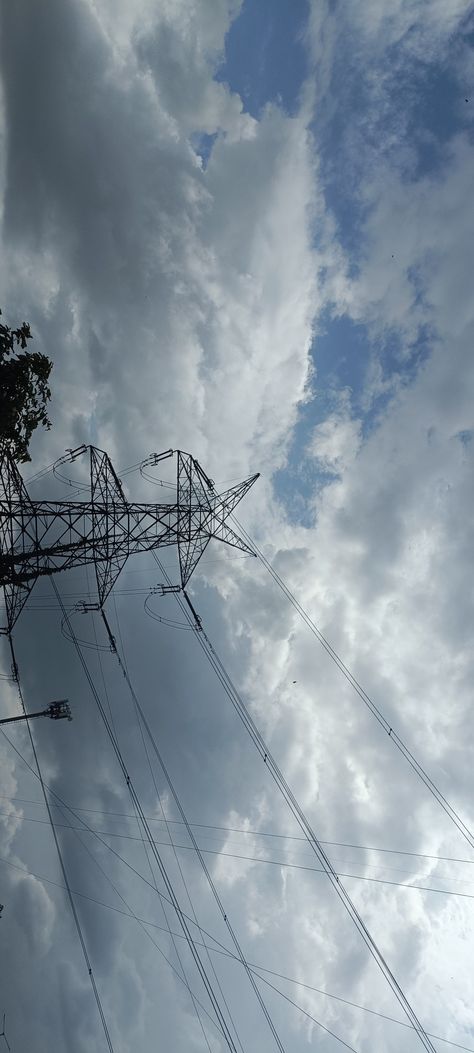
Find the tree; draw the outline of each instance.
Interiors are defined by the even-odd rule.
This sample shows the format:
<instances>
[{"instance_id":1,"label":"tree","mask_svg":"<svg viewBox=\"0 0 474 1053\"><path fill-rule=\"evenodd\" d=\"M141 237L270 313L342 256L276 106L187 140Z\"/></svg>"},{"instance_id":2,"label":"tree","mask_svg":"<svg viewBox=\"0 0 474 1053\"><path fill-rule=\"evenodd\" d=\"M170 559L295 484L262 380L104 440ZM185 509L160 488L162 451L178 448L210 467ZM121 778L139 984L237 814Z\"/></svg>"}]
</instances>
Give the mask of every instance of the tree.
<instances>
[{"instance_id":1,"label":"tree","mask_svg":"<svg viewBox=\"0 0 474 1053\"><path fill-rule=\"evenodd\" d=\"M34 430L41 424L48 429L52 426L46 410L51 393L48 383L53 363L42 353L28 351L27 344L32 337L29 323L23 322L19 328L13 330L0 322L0 444L5 444L10 448L16 460L22 462L31 460L28 450L30 440Z\"/></svg>"}]
</instances>

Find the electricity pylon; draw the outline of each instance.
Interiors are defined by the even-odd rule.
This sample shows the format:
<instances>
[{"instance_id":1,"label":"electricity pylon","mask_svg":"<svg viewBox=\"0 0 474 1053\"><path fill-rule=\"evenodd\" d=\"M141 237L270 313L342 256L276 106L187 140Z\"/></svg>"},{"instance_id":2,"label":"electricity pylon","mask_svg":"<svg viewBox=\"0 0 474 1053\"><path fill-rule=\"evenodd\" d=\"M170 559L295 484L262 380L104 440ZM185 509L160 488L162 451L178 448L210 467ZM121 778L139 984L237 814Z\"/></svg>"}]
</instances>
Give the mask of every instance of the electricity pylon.
<instances>
[{"instance_id":1,"label":"electricity pylon","mask_svg":"<svg viewBox=\"0 0 474 1053\"><path fill-rule=\"evenodd\" d=\"M253 550L227 525L227 518L258 477L258 473L219 495L215 493L213 484L194 457L176 450L177 466L176 500L172 503L150 504L128 502L107 453L91 446L69 452L71 460L88 449L90 458L90 498L86 501L37 501L31 499L12 456L6 447L0 450L0 585L4 589L7 623L0 631L10 633L36 581L42 576L89 564L95 567L98 595L98 607L102 607L129 555L177 544L180 570L180 587L184 590L212 537L254 556ZM155 456L155 462L174 455L174 450Z\"/></svg>"}]
</instances>

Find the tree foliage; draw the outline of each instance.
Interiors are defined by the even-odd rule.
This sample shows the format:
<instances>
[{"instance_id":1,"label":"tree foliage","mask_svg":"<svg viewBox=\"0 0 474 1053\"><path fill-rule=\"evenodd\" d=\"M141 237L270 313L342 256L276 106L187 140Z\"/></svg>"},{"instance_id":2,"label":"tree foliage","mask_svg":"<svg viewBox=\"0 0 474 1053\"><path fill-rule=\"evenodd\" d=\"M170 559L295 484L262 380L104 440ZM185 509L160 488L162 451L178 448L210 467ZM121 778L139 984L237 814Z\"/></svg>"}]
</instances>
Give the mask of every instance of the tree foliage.
<instances>
[{"instance_id":1,"label":"tree foliage","mask_svg":"<svg viewBox=\"0 0 474 1053\"><path fill-rule=\"evenodd\" d=\"M46 409L51 393L48 383L53 363L42 353L28 351L28 343L32 338L29 323L23 322L19 328L13 329L0 323L0 443L8 445L17 461L22 462L31 460L28 450L32 434L39 424L49 429L51 425Z\"/></svg>"}]
</instances>

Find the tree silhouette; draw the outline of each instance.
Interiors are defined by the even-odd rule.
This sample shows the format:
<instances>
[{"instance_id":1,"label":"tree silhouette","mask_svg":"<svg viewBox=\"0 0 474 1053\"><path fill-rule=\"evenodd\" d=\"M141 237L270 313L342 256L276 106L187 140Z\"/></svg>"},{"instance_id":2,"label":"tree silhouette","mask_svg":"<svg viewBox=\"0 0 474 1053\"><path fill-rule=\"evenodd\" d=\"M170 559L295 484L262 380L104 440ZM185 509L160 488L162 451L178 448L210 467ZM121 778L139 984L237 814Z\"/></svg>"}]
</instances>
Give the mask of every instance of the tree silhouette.
<instances>
[{"instance_id":1,"label":"tree silhouette","mask_svg":"<svg viewBox=\"0 0 474 1053\"><path fill-rule=\"evenodd\" d=\"M48 429L51 425L46 409L51 393L48 383L53 363L43 354L29 351L27 345L32 336L29 324L24 321L18 329L12 329L0 322L0 443L9 447L17 461L22 462L31 460L28 450L30 440L34 430L41 424Z\"/></svg>"}]
</instances>

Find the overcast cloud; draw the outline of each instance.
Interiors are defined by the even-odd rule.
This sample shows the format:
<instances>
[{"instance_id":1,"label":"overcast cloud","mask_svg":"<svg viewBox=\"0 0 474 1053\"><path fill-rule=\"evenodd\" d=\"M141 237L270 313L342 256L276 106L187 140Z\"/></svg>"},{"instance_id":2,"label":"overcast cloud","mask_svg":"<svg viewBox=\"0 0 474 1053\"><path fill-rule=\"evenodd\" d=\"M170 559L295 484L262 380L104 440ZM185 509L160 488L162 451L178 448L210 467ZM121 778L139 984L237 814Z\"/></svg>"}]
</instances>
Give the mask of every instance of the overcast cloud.
<instances>
[{"instance_id":1,"label":"overcast cloud","mask_svg":"<svg viewBox=\"0 0 474 1053\"><path fill-rule=\"evenodd\" d=\"M465 0L345 3L238 0L5 0L1 6L1 305L7 322L30 321L36 348L53 358L51 431L35 437L25 478L82 442L106 448L118 470L167 447L191 450L220 488L259 470L262 474L238 511L239 517L326 637L470 828L472 824L472 714L474 364L473 249L473 11ZM211 544L189 590L203 622L318 836L333 843L329 855L426 1030L474 1050L471 865L438 860L439 856L474 861L472 852L258 562ZM401 1010L323 875L310 871L318 863L305 842L259 836L255 832L300 833L192 634L146 617L145 591L162 578L152 559L136 557L124 570L106 610L188 819L220 828L196 830L209 870L247 959L308 986L266 977L311 1015L305 1015L258 981L286 1052L344 1049L313 1017L355 1050L395 1053L422 1048L415 1033L310 989L314 988L402 1020ZM74 710L74 723L37 721L33 730L46 781L76 813L54 813L58 822L102 832L57 830L87 947L115 1050L222 1051L226 1046L176 974L183 968L196 997L210 1009L200 981L179 932L176 915L156 894L163 888L142 842L127 791L73 647L64 637L49 584L39 583L14 633L27 705L32 709L67 695ZM1 923L0 1006L12 1050L102 1052L106 1045L36 779L5 739L0 743L0 901L6 905ZM147 816L179 818L161 771L153 759L154 786L131 699L98 617L74 614L73 623L117 736ZM229 937L182 827L154 823L157 840L188 847L161 849L183 909L231 950ZM241 966L216 953L211 957L246 1053L277 1048ZM124 479L130 498L160 502L170 492L135 473ZM57 579L68 604L93 587L92 570ZM30 487L32 496L72 496L71 489L49 475ZM2 714L19 712L15 685L2 679ZM182 620L172 597L149 601L160 617ZM10 740L31 764L27 733L15 727ZM399 887L390 881L444 889L459 896ZM172 480L170 461L149 472ZM175 576L172 554L162 560Z\"/></svg>"}]
</instances>

